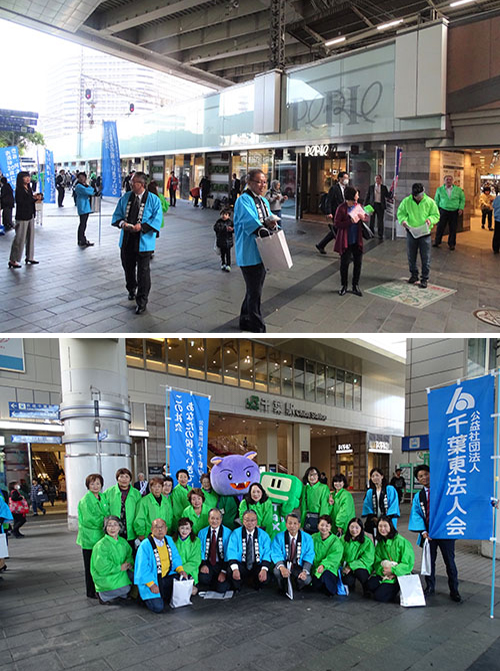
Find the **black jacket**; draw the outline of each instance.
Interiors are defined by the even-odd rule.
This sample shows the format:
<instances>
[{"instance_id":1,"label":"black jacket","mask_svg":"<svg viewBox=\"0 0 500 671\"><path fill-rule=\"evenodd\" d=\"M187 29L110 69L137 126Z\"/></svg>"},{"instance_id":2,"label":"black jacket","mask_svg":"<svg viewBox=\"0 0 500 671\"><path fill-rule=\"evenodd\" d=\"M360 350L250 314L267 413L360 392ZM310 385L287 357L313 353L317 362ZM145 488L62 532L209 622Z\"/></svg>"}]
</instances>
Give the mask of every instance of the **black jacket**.
<instances>
[{"instance_id":1,"label":"black jacket","mask_svg":"<svg viewBox=\"0 0 500 671\"><path fill-rule=\"evenodd\" d=\"M384 211L387 205L386 201L391 198L391 194L387 188L383 183L381 186L381 204ZM373 206L375 202L374 183L369 188L367 197L366 204Z\"/></svg>"},{"instance_id":2,"label":"black jacket","mask_svg":"<svg viewBox=\"0 0 500 671\"><path fill-rule=\"evenodd\" d=\"M35 203L31 186L28 186L27 190L23 188L16 188L15 195L16 210L15 219L21 221L27 221L31 219L35 216Z\"/></svg>"},{"instance_id":3,"label":"black jacket","mask_svg":"<svg viewBox=\"0 0 500 671\"><path fill-rule=\"evenodd\" d=\"M233 223L230 219L226 220L219 218L214 226L214 230L216 234L217 247L222 248L229 248L233 246L233 232L228 230L228 226L232 228Z\"/></svg>"},{"instance_id":4,"label":"black jacket","mask_svg":"<svg viewBox=\"0 0 500 671\"><path fill-rule=\"evenodd\" d=\"M10 184L6 183L6 184L2 185L0 192L1 208L14 208L14 195L13 190Z\"/></svg>"},{"instance_id":5,"label":"black jacket","mask_svg":"<svg viewBox=\"0 0 500 671\"><path fill-rule=\"evenodd\" d=\"M325 210L327 215L330 214L334 216L338 206L344 201L343 191L339 183L337 183L331 187L327 195L326 202Z\"/></svg>"}]
</instances>

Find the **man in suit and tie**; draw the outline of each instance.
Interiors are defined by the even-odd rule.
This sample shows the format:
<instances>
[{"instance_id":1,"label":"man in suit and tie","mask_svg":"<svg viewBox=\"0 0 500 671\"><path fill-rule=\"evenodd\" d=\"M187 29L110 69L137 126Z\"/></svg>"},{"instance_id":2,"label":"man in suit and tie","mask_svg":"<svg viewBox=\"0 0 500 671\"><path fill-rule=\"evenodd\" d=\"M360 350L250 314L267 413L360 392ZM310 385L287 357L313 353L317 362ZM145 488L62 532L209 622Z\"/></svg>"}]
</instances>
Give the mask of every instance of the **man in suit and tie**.
<instances>
[{"instance_id":1,"label":"man in suit and tie","mask_svg":"<svg viewBox=\"0 0 500 671\"><path fill-rule=\"evenodd\" d=\"M338 182L331 187L327 195L326 202L326 214L328 221L329 232L324 237L316 246L316 247L321 254L326 254L325 246L336 237L333 222L337 208L340 204L344 202L344 188L349 185L349 175L345 172L339 172Z\"/></svg>"},{"instance_id":2,"label":"man in suit and tie","mask_svg":"<svg viewBox=\"0 0 500 671\"><path fill-rule=\"evenodd\" d=\"M370 221L370 227L373 233L375 233L375 220L377 220L378 237L379 241L384 239L384 215L387 204L387 200L390 200L391 195L386 186L382 183L382 175L378 174L375 177L375 183L369 187L366 203L375 209Z\"/></svg>"},{"instance_id":3,"label":"man in suit and tie","mask_svg":"<svg viewBox=\"0 0 500 671\"><path fill-rule=\"evenodd\" d=\"M253 510L249 509L244 512L242 520L243 526L234 530L231 534L228 546L228 574L236 592L240 590L242 581L249 581L257 591L270 581L269 570L271 566L271 541L269 535L262 529L257 527L257 513Z\"/></svg>"},{"instance_id":4,"label":"man in suit and tie","mask_svg":"<svg viewBox=\"0 0 500 671\"><path fill-rule=\"evenodd\" d=\"M229 583L227 579L227 568L228 544L231 532L228 528L222 525L222 512L214 507L209 514L209 526L202 529L198 534L201 543L202 559L199 572L199 590L214 590L220 593L225 593L229 588Z\"/></svg>"},{"instance_id":5,"label":"man in suit and tie","mask_svg":"<svg viewBox=\"0 0 500 671\"><path fill-rule=\"evenodd\" d=\"M271 559L275 565L274 574L280 591L286 594L288 586L288 578L290 578L294 589L300 590L312 582L311 570L315 555L313 539L309 534L300 529L300 519L296 513L291 513L286 516L286 530L277 534L272 542L271 553Z\"/></svg>"}]
</instances>

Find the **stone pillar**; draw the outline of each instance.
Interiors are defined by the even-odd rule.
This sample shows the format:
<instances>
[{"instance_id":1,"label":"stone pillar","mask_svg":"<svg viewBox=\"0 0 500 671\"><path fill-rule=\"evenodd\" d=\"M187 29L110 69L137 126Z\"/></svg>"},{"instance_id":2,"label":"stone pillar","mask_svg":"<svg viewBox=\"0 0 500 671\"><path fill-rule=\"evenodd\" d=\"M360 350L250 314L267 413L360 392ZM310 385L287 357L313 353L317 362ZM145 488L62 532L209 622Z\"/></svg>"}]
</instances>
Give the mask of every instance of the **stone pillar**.
<instances>
[{"instance_id":1,"label":"stone pillar","mask_svg":"<svg viewBox=\"0 0 500 671\"><path fill-rule=\"evenodd\" d=\"M86 492L85 479L89 473L102 473L105 489L115 484L115 472L120 467L131 467L131 439L129 435L130 415L125 348L125 339L109 338L60 338L60 358L62 402L60 408L60 417L64 424L64 442L66 449L65 464L68 510L68 526L71 531L77 529L77 510L78 502Z\"/></svg>"},{"instance_id":2,"label":"stone pillar","mask_svg":"<svg viewBox=\"0 0 500 671\"><path fill-rule=\"evenodd\" d=\"M278 460L278 435L277 437L278 428L274 426L269 428L259 429L257 434L258 440L260 463L264 463L265 461L267 471L269 468L269 464L277 464Z\"/></svg>"},{"instance_id":3,"label":"stone pillar","mask_svg":"<svg viewBox=\"0 0 500 671\"><path fill-rule=\"evenodd\" d=\"M310 465L310 427L308 424L296 423L293 427L293 474L302 479L305 472ZM301 451L306 451L309 456L307 463L301 463Z\"/></svg>"}]
</instances>

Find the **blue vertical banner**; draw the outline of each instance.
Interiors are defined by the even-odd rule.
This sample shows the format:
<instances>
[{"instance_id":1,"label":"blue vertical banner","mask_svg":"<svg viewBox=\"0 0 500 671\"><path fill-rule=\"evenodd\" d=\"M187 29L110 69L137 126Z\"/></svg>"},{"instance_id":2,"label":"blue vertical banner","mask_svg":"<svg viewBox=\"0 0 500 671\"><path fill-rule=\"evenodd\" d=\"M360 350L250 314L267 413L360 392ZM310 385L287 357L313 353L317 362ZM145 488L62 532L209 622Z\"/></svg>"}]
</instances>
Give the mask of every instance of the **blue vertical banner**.
<instances>
[{"instance_id":1,"label":"blue vertical banner","mask_svg":"<svg viewBox=\"0 0 500 671\"><path fill-rule=\"evenodd\" d=\"M101 156L102 164L102 196L121 197L121 174L120 157L116 121L103 121L103 130Z\"/></svg>"},{"instance_id":2,"label":"blue vertical banner","mask_svg":"<svg viewBox=\"0 0 500 671\"><path fill-rule=\"evenodd\" d=\"M469 539L486 540L491 537L491 499L493 488L494 418L494 376L488 375L482 377L461 382L447 387L431 390L428 394L430 465L431 476L429 512L430 522L430 537L440 539Z\"/></svg>"},{"instance_id":3,"label":"blue vertical banner","mask_svg":"<svg viewBox=\"0 0 500 671\"><path fill-rule=\"evenodd\" d=\"M56 201L55 171L54 166L53 152L45 148L45 154L44 189L43 191L45 203L55 203Z\"/></svg>"},{"instance_id":4,"label":"blue vertical banner","mask_svg":"<svg viewBox=\"0 0 500 671\"><path fill-rule=\"evenodd\" d=\"M17 146L9 146L7 147L0 148L0 169L2 173L6 178L11 186L15 191L17 175L21 170L21 166L19 158L19 154Z\"/></svg>"},{"instance_id":5,"label":"blue vertical banner","mask_svg":"<svg viewBox=\"0 0 500 671\"><path fill-rule=\"evenodd\" d=\"M207 467L207 449L210 399L187 392L182 392L172 389L167 391L167 407L171 411L169 416L170 422L170 462L169 469L173 476L180 469L186 469L189 474L189 485L199 488L201 483L200 479Z\"/></svg>"}]
</instances>

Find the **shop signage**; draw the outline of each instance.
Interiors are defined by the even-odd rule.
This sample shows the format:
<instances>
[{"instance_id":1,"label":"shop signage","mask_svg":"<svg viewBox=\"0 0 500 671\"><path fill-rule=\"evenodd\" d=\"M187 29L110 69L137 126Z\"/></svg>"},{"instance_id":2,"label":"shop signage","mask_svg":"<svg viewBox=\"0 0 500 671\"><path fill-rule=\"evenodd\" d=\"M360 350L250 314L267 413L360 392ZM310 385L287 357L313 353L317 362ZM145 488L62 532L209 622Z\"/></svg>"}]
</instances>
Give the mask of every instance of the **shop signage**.
<instances>
[{"instance_id":1,"label":"shop signage","mask_svg":"<svg viewBox=\"0 0 500 671\"><path fill-rule=\"evenodd\" d=\"M305 146L305 156L320 157L328 157L330 150L330 145L326 144L319 144L317 145L309 145Z\"/></svg>"},{"instance_id":2,"label":"shop signage","mask_svg":"<svg viewBox=\"0 0 500 671\"><path fill-rule=\"evenodd\" d=\"M429 450L429 434L424 435L408 436L403 437L402 442L402 451L404 452L425 450Z\"/></svg>"},{"instance_id":3,"label":"shop signage","mask_svg":"<svg viewBox=\"0 0 500 671\"><path fill-rule=\"evenodd\" d=\"M389 435L379 434L372 434L368 433L368 451L374 453L392 453L391 444L391 438Z\"/></svg>"},{"instance_id":4,"label":"shop signage","mask_svg":"<svg viewBox=\"0 0 500 671\"><path fill-rule=\"evenodd\" d=\"M9 416L20 419L27 418L55 419L59 420L59 405L54 405L34 403L14 402L9 402Z\"/></svg>"},{"instance_id":5,"label":"shop signage","mask_svg":"<svg viewBox=\"0 0 500 671\"><path fill-rule=\"evenodd\" d=\"M348 444L341 444L337 446L336 454L347 453L352 453L353 451L352 446L349 442Z\"/></svg>"},{"instance_id":6,"label":"shop signage","mask_svg":"<svg viewBox=\"0 0 500 671\"><path fill-rule=\"evenodd\" d=\"M25 435L11 435L11 443L29 443L52 444L61 444L62 440L60 436L47 436Z\"/></svg>"},{"instance_id":7,"label":"shop signage","mask_svg":"<svg viewBox=\"0 0 500 671\"><path fill-rule=\"evenodd\" d=\"M306 411L295 407L294 403L268 399L253 395L246 399L245 405L246 409L253 410L258 412L271 413L275 415L282 415L322 421L326 421L327 416L323 414L310 411Z\"/></svg>"},{"instance_id":8,"label":"shop signage","mask_svg":"<svg viewBox=\"0 0 500 671\"><path fill-rule=\"evenodd\" d=\"M0 369L18 372L25 372L24 357L23 344L23 340L19 338L0 338Z\"/></svg>"}]
</instances>

